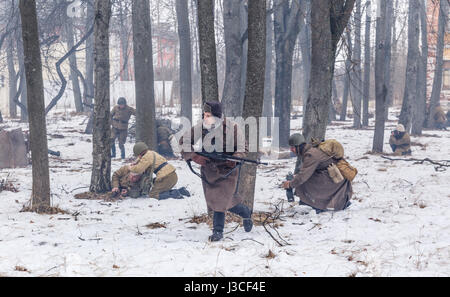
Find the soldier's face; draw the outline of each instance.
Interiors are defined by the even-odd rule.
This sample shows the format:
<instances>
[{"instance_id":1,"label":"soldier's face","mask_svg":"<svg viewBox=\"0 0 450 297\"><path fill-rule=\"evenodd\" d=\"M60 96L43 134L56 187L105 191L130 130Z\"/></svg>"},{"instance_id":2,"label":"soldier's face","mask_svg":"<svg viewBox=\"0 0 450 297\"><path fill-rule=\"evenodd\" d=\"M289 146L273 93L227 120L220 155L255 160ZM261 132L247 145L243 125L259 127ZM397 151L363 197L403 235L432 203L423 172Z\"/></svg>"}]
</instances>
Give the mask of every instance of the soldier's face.
<instances>
[{"instance_id":1,"label":"soldier's face","mask_svg":"<svg viewBox=\"0 0 450 297\"><path fill-rule=\"evenodd\" d=\"M204 112L204 118L203 116L204 122L205 124L209 126L214 124L215 122L215 117L211 114L213 113L208 112Z\"/></svg>"},{"instance_id":2,"label":"soldier's face","mask_svg":"<svg viewBox=\"0 0 450 297\"><path fill-rule=\"evenodd\" d=\"M125 107L125 105L119 105L120 110L121 109L124 109Z\"/></svg>"},{"instance_id":3,"label":"soldier's face","mask_svg":"<svg viewBox=\"0 0 450 297\"><path fill-rule=\"evenodd\" d=\"M297 153L296 150L296 148L292 146L290 146L290 151L295 154Z\"/></svg>"}]
</instances>

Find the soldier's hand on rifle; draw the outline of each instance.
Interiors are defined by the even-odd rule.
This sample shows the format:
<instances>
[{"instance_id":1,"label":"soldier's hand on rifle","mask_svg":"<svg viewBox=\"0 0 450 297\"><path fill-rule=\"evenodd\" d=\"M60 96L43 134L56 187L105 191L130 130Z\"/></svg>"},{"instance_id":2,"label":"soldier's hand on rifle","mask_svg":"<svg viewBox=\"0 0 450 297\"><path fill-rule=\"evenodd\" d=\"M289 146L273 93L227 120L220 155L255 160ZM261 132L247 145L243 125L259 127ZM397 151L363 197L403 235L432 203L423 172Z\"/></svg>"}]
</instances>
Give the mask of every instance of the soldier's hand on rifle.
<instances>
[{"instance_id":1,"label":"soldier's hand on rifle","mask_svg":"<svg viewBox=\"0 0 450 297\"><path fill-rule=\"evenodd\" d=\"M228 159L225 163L226 166L232 168L236 167L236 162L229 160Z\"/></svg>"},{"instance_id":2,"label":"soldier's hand on rifle","mask_svg":"<svg viewBox=\"0 0 450 297\"><path fill-rule=\"evenodd\" d=\"M112 193L119 193L120 192L119 188L113 188L112 191Z\"/></svg>"},{"instance_id":3,"label":"soldier's hand on rifle","mask_svg":"<svg viewBox=\"0 0 450 297\"><path fill-rule=\"evenodd\" d=\"M121 192L121 196L125 197L128 193L128 190L127 189L123 189Z\"/></svg>"},{"instance_id":4,"label":"soldier's hand on rifle","mask_svg":"<svg viewBox=\"0 0 450 297\"><path fill-rule=\"evenodd\" d=\"M201 156L197 154L195 154L192 156L192 160L196 163L202 166L205 166L208 160L208 158Z\"/></svg>"},{"instance_id":5,"label":"soldier's hand on rifle","mask_svg":"<svg viewBox=\"0 0 450 297\"><path fill-rule=\"evenodd\" d=\"M290 181L285 181L284 183L283 181L282 187L285 189L290 189L291 188Z\"/></svg>"}]
</instances>

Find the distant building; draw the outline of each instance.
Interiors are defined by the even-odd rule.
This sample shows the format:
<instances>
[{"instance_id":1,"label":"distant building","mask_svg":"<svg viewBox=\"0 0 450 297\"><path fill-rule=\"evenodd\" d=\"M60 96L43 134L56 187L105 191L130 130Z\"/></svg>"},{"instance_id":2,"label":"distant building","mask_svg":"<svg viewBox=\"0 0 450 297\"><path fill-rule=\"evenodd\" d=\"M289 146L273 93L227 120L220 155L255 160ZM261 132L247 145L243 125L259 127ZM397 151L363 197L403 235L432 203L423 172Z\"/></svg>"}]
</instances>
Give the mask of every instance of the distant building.
<instances>
[{"instance_id":1,"label":"distant building","mask_svg":"<svg viewBox=\"0 0 450 297\"><path fill-rule=\"evenodd\" d=\"M429 99L431 95L436 61L436 51L439 13L440 7L440 0L427 0L427 10L428 32L428 56L427 93ZM450 106L450 22L447 22L445 37L444 59L443 72L443 79L441 95L441 104L444 105Z\"/></svg>"}]
</instances>

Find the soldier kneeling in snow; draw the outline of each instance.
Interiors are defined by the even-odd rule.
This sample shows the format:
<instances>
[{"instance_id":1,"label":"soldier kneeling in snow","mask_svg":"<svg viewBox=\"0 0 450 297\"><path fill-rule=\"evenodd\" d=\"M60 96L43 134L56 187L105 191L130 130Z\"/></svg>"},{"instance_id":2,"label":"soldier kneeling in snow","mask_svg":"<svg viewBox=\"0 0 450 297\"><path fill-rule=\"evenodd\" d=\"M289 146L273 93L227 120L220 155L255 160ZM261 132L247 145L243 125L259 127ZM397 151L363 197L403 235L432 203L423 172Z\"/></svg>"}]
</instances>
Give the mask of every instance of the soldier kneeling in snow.
<instances>
[{"instance_id":1,"label":"soldier kneeling in snow","mask_svg":"<svg viewBox=\"0 0 450 297\"><path fill-rule=\"evenodd\" d=\"M312 207L318 213L329 210L336 211L346 209L350 204L350 200L352 196L352 186L351 182L358 171L349 165L343 158L344 151L342 146L336 140L329 140L315 145L307 144L303 135L299 134L293 134L289 140L292 152L296 153L299 159L297 163L297 169L293 181L285 181L282 186L286 189L295 189L295 195L300 197L300 205L307 205ZM339 178L335 177L339 174Z\"/></svg>"},{"instance_id":2,"label":"soldier kneeling in snow","mask_svg":"<svg viewBox=\"0 0 450 297\"><path fill-rule=\"evenodd\" d=\"M401 124L399 124L396 129L392 132L390 138L389 143L393 151L394 155L398 156L411 155L411 142L409 134L406 132L404 126Z\"/></svg>"},{"instance_id":3,"label":"soldier kneeling in snow","mask_svg":"<svg viewBox=\"0 0 450 297\"><path fill-rule=\"evenodd\" d=\"M141 191L138 197L142 195L148 195L148 197L162 200L170 198L181 199L185 196L189 197L190 193L183 187L179 189L172 189L178 183L178 178L174 167L166 161L167 160L156 152L150 150L145 143L141 142L135 145L133 150L137 161L129 167L130 172L135 181L134 182L139 184L138 190ZM153 175L157 176L154 179ZM135 197L138 194L134 194Z\"/></svg>"}]
</instances>

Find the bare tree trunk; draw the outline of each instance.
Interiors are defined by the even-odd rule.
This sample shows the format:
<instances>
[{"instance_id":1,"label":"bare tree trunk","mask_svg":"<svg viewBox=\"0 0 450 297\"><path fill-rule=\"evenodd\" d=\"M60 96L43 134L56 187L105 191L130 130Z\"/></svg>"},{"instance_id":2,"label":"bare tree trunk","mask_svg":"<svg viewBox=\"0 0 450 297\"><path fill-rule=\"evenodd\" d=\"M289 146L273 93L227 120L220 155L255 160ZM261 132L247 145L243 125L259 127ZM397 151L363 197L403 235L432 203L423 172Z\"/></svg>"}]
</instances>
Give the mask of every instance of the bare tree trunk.
<instances>
[{"instance_id":1,"label":"bare tree trunk","mask_svg":"<svg viewBox=\"0 0 450 297\"><path fill-rule=\"evenodd\" d=\"M311 7L312 47L312 55L311 72L308 101L303 123L303 133L307 140L313 138L324 139L328 122L329 104L331 104L332 88L332 81L334 74L334 68L337 46L350 17L355 1L356 0L313 0Z\"/></svg>"},{"instance_id":2,"label":"bare tree trunk","mask_svg":"<svg viewBox=\"0 0 450 297\"><path fill-rule=\"evenodd\" d=\"M188 118L192 123L192 51L191 42L188 4L186 0L176 0L176 9L178 24L178 33L180 41L180 46L179 50L180 56L180 89L181 111L181 116Z\"/></svg>"},{"instance_id":3,"label":"bare tree trunk","mask_svg":"<svg viewBox=\"0 0 450 297\"><path fill-rule=\"evenodd\" d=\"M275 41L276 63L275 92L275 115L279 120L279 143L281 147L287 147L290 134L290 120L292 96L291 92L292 80L292 66L295 43L300 30L299 22L300 16L300 7L299 2L295 0L289 6L289 1L281 0L274 0L274 33Z\"/></svg>"},{"instance_id":4,"label":"bare tree trunk","mask_svg":"<svg viewBox=\"0 0 450 297\"><path fill-rule=\"evenodd\" d=\"M246 92L245 96L243 118L253 117L258 118L262 116L262 109L264 98L265 58L266 58L266 1L249 1L248 14L248 54L247 73ZM241 176L239 194L245 198L243 203L253 210L257 167L252 165L244 165L242 169ZM250 152L248 158L256 160L258 156L258 152ZM248 130L245 135L248 136Z\"/></svg>"},{"instance_id":5,"label":"bare tree trunk","mask_svg":"<svg viewBox=\"0 0 450 297\"><path fill-rule=\"evenodd\" d=\"M243 51L243 47L241 41L241 17L240 13L241 7L241 1L231 0L223 0L223 14L224 36L226 55L226 69L222 100L224 111L224 115L228 117L235 117L242 114L241 87L241 77L242 71L241 62L241 58Z\"/></svg>"},{"instance_id":6,"label":"bare tree trunk","mask_svg":"<svg viewBox=\"0 0 450 297\"><path fill-rule=\"evenodd\" d=\"M352 96L353 118L353 128L359 129L363 126L361 125L362 115L362 91L361 58L361 21L362 17L361 10L361 0L356 0L355 7L354 21L355 23L355 42L353 54L354 72L352 83Z\"/></svg>"},{"instance_id":7,"label":"bare tree trunk","mask_svg":"<svg viewBox=\"0 0 450 297\"><path fill-rule=\"evenodd\" d=\"M136 102L136 140L145 142L151 150L156 150L157 146L155 120L155 107L153 63L151 31L150 9L148 0L133 0L132 8L133 30L133 37L135 76Z\"/></svg>"},{"instance_id":8,"label":"bare tree trunk","mask_svg":"<svg viewBox=\"0 0 450 297\"><path fill-rule=\"evenodd\" d=\"M383 152L385 122L385 113L387 92L387 88L385 78L385 67L386 49L384 45L386 33L386 1L390 0L382 0L378 3L382 4L378 8L380 11L380 15L377 19L376 25L375 68L375 80L376 102L375 129L373 143L373 152Z\"/></svg>"},{"instance_id":9,"label":"bare tree trunk","mask_svg":"<svg viewBox=\"0 0 450 297\"><path fill-rule=\"evenodd\" d=\"M17 108L16 104L13 100L16 95L17 91L17 77L16 79L17 74L15 68L14 62L13 45L13 38L10 38L6 49L7 53L7 61L9 81L9 113L11 118L16 118L17 116Z\"/></svg>"},{"instance_id":10,"label":"bare tree trunk","mask_svg":"<svg viewBox=\"0 0 450 297\"><path fill-rule=\"evenodd\" d=\"M109 26L111 14L111 0L95 0L94 48L94 68L95 90L95 100L93 130L93 165L91 179L90 191L97 193L104 193L111 190L111 165L110 142L111 132L110 109L110 81L109 36Z\"/></svg>"},{"instance_id":11,"label":"bare tree trunk","mask_svg":"<svg viewBox=\"0 0 450 297\"><path fill-rule=\"evenodd\" d=\"M72 53L69 58L70 70L70 78L72 82L72 86L74 99L76 110L76 112L83 112L83 108L81 91L77 73L77 68L78 70L77 63L76 52ZM69 51L74 45L74 34L73 23L72 18L68 17L66 20L65 26L66 32L67 44Z\"/></svg>"},{"instance_id":12,"label":"bare tree trunk","mask_svg":"<svg viewBox=\"0 0 450 297\"><path fill-rule=\"evenodd\" d=\"M419 16L420 6L418 0L411 0L409 3L408 32L408 51L407 60L406 79L403 103L401 112L399 122L405 126L406 131L410 131L411 127L414 103L416 99L417 91L416 87L418 70L418 40L420 35Z\"/></svg>"},{"instance_id":13,"label":"bare tree trunk","mask_svg":"<svg viewBox=\"0 0 450 297\"><path fill-rule=\"evenodd\" d=\"M346 33L347 41L347 55L345 63L345 73L343 93L343 98L342 107L340 115L340 121L345 121L347 116L348 102L348 101L350 86L352 79L351 71L353 50L352 40L351 37L350 31L349 29Z\"/></svg>"},{"instance_id":14,"label":"bare tree trunk","mask_svg":"<svg viewBox=\"0 0 450 297\"><path fill-rule=\"evenodd\" d=\"M32 210L39 213L43 213L49 210L50 206L50 186L48 156L47 133L46 127L44 94L42 70L41 57L38 30L38 26L35 0L20 0L19 4L22 23L22 33L24 53L24 63L26 79L28 91L28 99L29 128L30 130L29 139L32 157L32 203Z\"/></svg>"},{"instance_id":15,"label":"bare tree trunk","mask_svg":"<svg viewBox=\"0 0 450 297\"><path fill-rule=\"evenodd\" d=\"M415 104L413 109L412 126L411 134L416 135L421 135L425 123L426 111L427 87L427 72L428 50L427 22L427 20L425 0L419 0L420 9L421 41L421 52L418 58L418 68L417 81L416 85L417 87Z\"/></svg>"},{"instance_id":16,"label":"bare tree trunk","mask_svg":"<svg viewBox=\"0 0 450 297\"><path fill-rule=\"evenodd\" d=\"M123 58L121 68L121 72L122 80L126 81L130 80L128 68L128 58L129 40L127 16L128 16L127 11L127 4L121 3L125 1L118 1L119 7L119 12L120 34L120 38L121 50L123 54Z\"/></svg>"},{"instance_id":17,"label":"bare tree trunk","mask_svg":"<svg viewBox=\"0 0 450 297\"><path fill-rule=\"evenodd\" d=\"M387 1L386 6L386 30L385 45L386 49L385 68L385 84L387 88L387 93L385 113L385 120L388 120L389 108L392 104L392 91L390 90L391 86L391 63L392 49L391 51L392 45L392 37L393 15L393 1Z\"/></svg>"},{"instance_id":18,"label":"bare tree trunk","mask_svg":"<svg viewBox=\"0 0 450 297\"><path fill-rule=\"evenodd\" d=\"M303 114L305 113L308 96L309 88L308 88L310 80L311 66L311 4L311 0L301 1L302 8L301 10L304 17L302 15L300 25L301 29L300 34L300 46L302 58L303 78L303 92L302 96L303 106Z\"/></svg>"},{"instance_id":19,"label":"bare tree trunk","mask_svg":"<svg viewBox=\"0 0 450 297\"><path fill-rule=\"evenodd\" d=\"M263 117L266 117L268 125L267 129L267 135L270 136L272 135L272 128L273 108L272 85L272 75L273 53L273 22L272 13L267 13L266 18L266 47L265 70L264 97L263 110Z\"/></svg>"},{"instance_id":20,"label":"bare tree trunk","mask_svg":"<svg viewBox=\"0 0 450 297\"><path fill-rule=\"evenodd\" d=\"M365 39L364 70L363 95L363 126L368 127L369 125L369 110L370 88L370 78L371 62L370 64L371 58L371 44L370 39L371 33L371 1L367 1L366 8L366 14L365 35Z\"/></svg>"},{"instance_id":21,"label":"bare tree trunk","mask_svg":"<svg viewBox=\"0 0 450 297\"><path fill-rule=\"evenodd\" d=\"M449 5L448 1L441 1L439 16L438 27L438 31L437 36L438 36L436 52L436 64L434 73L434 77L431 96L430 102L429 113L427 123L429 128L434 127L435 123L434 122L433 112L440 100L441 91L442 87L443 67L443 59L445 43L445 29L447 25L448 21L448 13Z\"/></svg>"},{"instance_id":22,"label":"bare tree trunk","mask_svg":"<svg viewBox=\"0 0 450 297\"><path fill-rule=\"evenodd\" d=\"M85 63L86 73L85 77L87 88L84 93L86 94L84 99L86 104L90 106L93 104L92 100L94 95L94 35L90 35L86 41L86 46ZM87 14L86 27L86 31L90 29L94 21L95 15L94 5L92 0L87 0Z\"/></svg>"},{"instance_id":23,"label":"bare tree trunk","mask_svg":"<svg viewBox=\"0 0 450 297\"><path fill-rule=\"evenodd\" d=\"M25 82L26 80L24 62L24 49L22 41L22 38L18 38L17 41L17 52L19 64L20 80ZM27 85L28 84L24 83L23 88L21 92L21 97L20 101L25 108L28 108L27 105L28 90ZM21 122L28 122L28 113L22 109L21 110ZM21 29L19 27L19 35L22 35Z\"/></svg>"},{"instance_id":24,"label":"bare tree trunk","mask_svg":"<svg viewBox=\"0 0 450 297\"><path fill-rule=\"evenodd\" d=\"M197 0L198 28L200 58L201 78L202 100L203 104L207 101L219 101L218 87L217 67L214 22L214 5L213 1L207 0Z\"/></svg>"}]
</instances>

